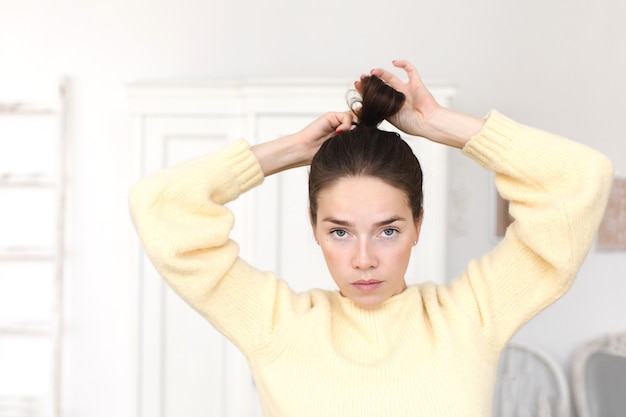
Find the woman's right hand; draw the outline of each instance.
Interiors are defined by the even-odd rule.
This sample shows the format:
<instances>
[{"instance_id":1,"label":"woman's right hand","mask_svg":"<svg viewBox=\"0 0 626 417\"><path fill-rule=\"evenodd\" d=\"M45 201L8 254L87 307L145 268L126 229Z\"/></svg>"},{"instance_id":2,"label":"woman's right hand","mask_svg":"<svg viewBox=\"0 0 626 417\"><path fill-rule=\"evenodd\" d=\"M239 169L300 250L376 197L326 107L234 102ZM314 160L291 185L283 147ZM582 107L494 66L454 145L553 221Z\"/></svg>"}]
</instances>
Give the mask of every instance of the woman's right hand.
<instances>
[{"instance_id":1,"label":"woman's right hand","mask_svg":"<svg viewBox=\"0 0 626 417\"><path fill-rule=\"evenodd\" d=\"M257 158L265 175L266 176L292 168L309 165L314 156L324 142L341 131L352 129L353 115L351 111L344 112L329 112L322 115L296 133L253 146L252 150Z\"/></svg>"},{"instance_id":2,"label":"woman's right hand","mask_svg":"<svg viewBox=\"0 0 626 417\"><path fill-rule=\"evenodd\" d=\"M350 110L343 112L329 112L320 116L301 130L293 135L304 146L307 151L308 156L305 161L304 165L309 165L313 157L325 141L331 137L343 131L349 130L354 127L352 124L354 116Z\"/></svg>"}]
</instances>

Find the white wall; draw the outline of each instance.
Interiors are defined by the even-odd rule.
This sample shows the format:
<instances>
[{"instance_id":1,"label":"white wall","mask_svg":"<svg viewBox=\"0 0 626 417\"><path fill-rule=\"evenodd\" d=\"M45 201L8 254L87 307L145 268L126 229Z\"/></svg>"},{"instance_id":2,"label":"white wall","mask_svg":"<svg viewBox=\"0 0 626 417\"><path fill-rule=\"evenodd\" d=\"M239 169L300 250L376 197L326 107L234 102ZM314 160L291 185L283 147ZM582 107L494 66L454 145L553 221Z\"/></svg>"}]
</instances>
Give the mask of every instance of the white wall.
<instances>
[{"instance_id":1,"label":"white wall","mask_svg":"<svg viewBox=\"0 0 626 417\"><path fill-rule=\"evenodd\" d=\"M621 40L626 39L626 3L619 0L575 1L568 0L512 2L491 0L387 1L381 2L317 0L309 2L278 0L259 1L245 0L26 0L16 1L0 0L0 76L23 77L29 73L65 74L71 77L69 237L67 292L67 370L64 397L67 416L129 416L133 401L129 351L133 342L131 262L136 251L126 208L126 192L134 177L132 131L126 112L124 82L145 78L322 77L355 77L375 66L386 65L394 58L409 58L417 65L425 78L452 81L458 86L457 109L481 116L494 107L517 120L569 136L596 147L613 158L618 175L626 176L626 148L623 122L626 109L626 51ZM626 310L619 295L626 293L626 252L603 253L593 250L570 294L527 326L517 337L547 350L567 367L575 346L590 337L626 328ZM456 274L468 260L490 248L488 176L456 154L452 166L451 196L458 208L450 228L450 274Z\"/></svg>"}]
</instances>

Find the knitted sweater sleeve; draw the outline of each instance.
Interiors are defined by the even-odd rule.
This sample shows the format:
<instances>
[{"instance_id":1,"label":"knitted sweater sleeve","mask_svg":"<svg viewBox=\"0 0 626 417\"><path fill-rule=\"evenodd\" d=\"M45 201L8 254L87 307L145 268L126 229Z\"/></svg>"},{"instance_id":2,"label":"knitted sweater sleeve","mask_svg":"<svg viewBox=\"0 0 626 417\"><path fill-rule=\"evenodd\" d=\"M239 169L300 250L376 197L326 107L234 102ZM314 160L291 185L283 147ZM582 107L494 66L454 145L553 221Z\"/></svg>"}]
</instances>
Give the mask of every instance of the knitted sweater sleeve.
<instances>
[{"instance_id":1,"label":"knitted sweater sleeve","mask_svg":"<svg viewBox=\"0 0 626 417\"><path fill-rule=\"evenodd\" d=\"M260 346L278 323L273 322L283 305L287 308L293 307L295 300L302 299L291 292L284 282L279 280L273 274L257 271L239 258L239 246L228 237L234 223L233 214L226 204L263 181L263 173L247 142L239 141L215 153L190 160L143 179L132 187L129 197L131 217L146 253L157 270L173 290L246 353Z\"/></svg>"},{"instance_id":2,"label":"knitted sweater sleeve","mask_svg":"<svg viewBox=\"0 0 626 417\"><path fill-rule=\"evenodd\" d=\"M487 169L494 172L497 189L503 198L510 202L509 211L514 220L507 230L504 238L495 249L478 260L471 261L464 273L450 284L457 299L467 300L470 311L474 311L489 341L498 349L504 346L512 335L533 316L562 296L570 287L590 248L604 212L612 179L613 167L608 158L591 148L561 137L516 123L494 111L490 114L482 131L467 143L462 151Z\"/></svg>"}]
</instances>

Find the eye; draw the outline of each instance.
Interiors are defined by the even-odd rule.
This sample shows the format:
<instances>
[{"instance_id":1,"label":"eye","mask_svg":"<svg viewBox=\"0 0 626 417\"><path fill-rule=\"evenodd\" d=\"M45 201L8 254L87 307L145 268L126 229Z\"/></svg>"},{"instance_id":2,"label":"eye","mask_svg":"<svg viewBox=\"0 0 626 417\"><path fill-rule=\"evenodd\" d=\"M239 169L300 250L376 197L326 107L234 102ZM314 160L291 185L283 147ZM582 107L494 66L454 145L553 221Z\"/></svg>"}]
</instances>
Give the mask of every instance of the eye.
<instances>
[{"instance_id":1,"label":"eye","mask_svg":"<svg viewBox=\"0 0 626 417\"><path fill-rule=\"evenodd\" d=\"M382 231L382 235L385 237L390 238L388 237L393 237L398 233L399 233L397 229L391 228L387 228Z\"/></svg>"},{"instance_id":2,"label":"eye","mask_svg":"<svg viewBox=\"0 0 626 417\"><path fill-rule=\"evenodd\" d=\"M333 229L335 230L331 230L330 234L337 238L343 238L347 237L348 234L346 230L342 229Z\"/></svg>"}]
</instances>

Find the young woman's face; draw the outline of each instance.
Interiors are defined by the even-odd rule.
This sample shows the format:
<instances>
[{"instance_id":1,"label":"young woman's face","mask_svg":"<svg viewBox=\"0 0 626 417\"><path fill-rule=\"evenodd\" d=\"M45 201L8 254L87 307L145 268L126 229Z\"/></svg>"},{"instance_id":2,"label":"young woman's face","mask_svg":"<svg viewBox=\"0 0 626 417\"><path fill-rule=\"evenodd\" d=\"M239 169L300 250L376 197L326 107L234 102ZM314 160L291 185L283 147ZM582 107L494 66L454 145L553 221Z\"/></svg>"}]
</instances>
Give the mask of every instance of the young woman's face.
<instances>
[{"instance_id":1,"label":"young woman's face","mask_svg":"<svg viewBox=\"0 0 626 417\"><path fill-rule=\"evenodd\" d=\"M317 224L312 225L315 237L321 247L330 272L342 295L349 298L358 305L367 308L376 307L391 297L406 290L405 275L412 249L419 237L421 219L414 219L405 192L373 177L363 176L359 177L341 178L331 186L322 190L318 196Z\"/></svg>"}]
</instances>

